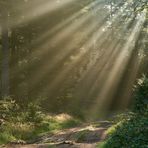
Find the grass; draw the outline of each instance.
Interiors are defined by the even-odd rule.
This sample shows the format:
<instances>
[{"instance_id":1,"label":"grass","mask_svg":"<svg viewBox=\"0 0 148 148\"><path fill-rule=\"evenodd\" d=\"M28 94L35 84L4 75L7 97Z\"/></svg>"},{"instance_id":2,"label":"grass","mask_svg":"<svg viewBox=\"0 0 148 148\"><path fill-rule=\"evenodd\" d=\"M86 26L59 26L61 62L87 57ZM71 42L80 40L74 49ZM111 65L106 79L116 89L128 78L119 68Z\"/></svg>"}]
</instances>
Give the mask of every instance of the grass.
<instances>
[{"instance_id":1,"label":"grass","mask_svg":"<svg viewBox=\"0 0 148 148\"><path fill-rule=\"evenodd\" d=\"M14 122L6 122L2 127L1 125L0 136L0 144L5 144L11 141L16 141L20 140L29 141L36 139L38 137L43 135L47 133L52 133L58 130L60 130L68 128L74 127L81 124L81 122L80 121L73 118L65 120L66 121L59 121L50 116L51 117L46 117L42 122L38 124L38 123L25 122L25 123L18 122L12 123Z\"/></svg>"},{"instance_id":2,"label":"grass","mask_svg":"<svg viewBox=\"0 0 148 148\"><path fill-rule=\"evenodd\" d=\"M86 140L86 138L90 131L87 129L85 130L79 131L75 136L75 142L76 140L79 144L80 143Z\"/></svg>"},{"instance_id":3,"label":"grass","mask_svg":"<svg viewBox=\"0 0 148 148\"><path fill-rule=\"evenodd\" d=\"M20 108L14 112L12 112L13 107L17 106L19 106L15 104L14 101L3 101L5 102L0 102L0 123L1 121L0 130L0 144L4 144L15 141L33 141L39 137L43 135L48 133L50 134L55 132L55 131L73 127L75 127L81 124L81 121L72 117L68 115L64 114L53 116L50 115L42 112L39 108L34 105L29 105L27 109L26 107L25 113L24 111L20 111Z\"/></svg>"}]
</instances>

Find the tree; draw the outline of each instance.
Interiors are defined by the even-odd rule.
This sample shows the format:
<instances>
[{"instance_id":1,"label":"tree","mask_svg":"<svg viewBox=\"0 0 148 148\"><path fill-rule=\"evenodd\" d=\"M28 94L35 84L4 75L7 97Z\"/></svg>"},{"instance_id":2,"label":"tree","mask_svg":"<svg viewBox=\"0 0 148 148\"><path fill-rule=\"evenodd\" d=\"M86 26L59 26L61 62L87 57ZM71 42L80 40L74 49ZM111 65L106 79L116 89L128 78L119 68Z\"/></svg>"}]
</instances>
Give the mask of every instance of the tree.
<instances>
[{"instance_id":1,"label":"tree","mask_svg":"<svg viewBox=\"0 0 148 148\"><path fill-rule=\"evenodd\" d=\"M1 78L1 82L2 92L1 92L3 97L9 96L9 43L8 28L8 13L6 5L5 4L7 3L3 3L3 5L2 5L0 13L1 13L1 32L2 48L2 67Z\"/></svg>"}]
</instances>

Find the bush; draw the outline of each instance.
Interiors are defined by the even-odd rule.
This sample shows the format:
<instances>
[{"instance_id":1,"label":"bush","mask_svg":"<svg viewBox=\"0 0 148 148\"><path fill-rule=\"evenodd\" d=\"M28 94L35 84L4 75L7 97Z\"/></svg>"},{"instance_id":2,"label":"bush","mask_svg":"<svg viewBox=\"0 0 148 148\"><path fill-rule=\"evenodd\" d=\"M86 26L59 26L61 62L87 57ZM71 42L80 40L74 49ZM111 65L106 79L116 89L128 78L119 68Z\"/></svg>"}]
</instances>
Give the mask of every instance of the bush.
<instances>
[{"instance_id":1,"label":"bush","mask_svg":"<svg viewBox=\"0 0 148 148\"><path fill-rule=\"evenodd\" d=\"M147 114L148 116L148 79L144 74L143 76L140 80L139 78L137 85L135 87L135 94L134 101L133 112L135 112L142 115L143 114Z\"/></svg>"},{"instance_id":2,"label":"bush","mask_svg":"<svg viewBox=\"0 0 148 148\"><path fill-rule=\"evenodd\" d=\"M97 147L102 148L120 148L148 148L148 78L145 76L144 76L140 79L139 79L137 84L135 88L135 100L132 111L134 112L126 115L128 116L122 116L121 121L117 124L111 127L108 131L108 139L104 142L98 145L100 146Z\"/></svg>"},{"instance_id":3,"label":"bush","mask_svg":"<svg viewBox=\"0 0 148 148\"><path fill-rule=\"evenodd\" d=\"M44 120L41 112L39 107L37 105L33 105L31 102L25 110L20 107L13 99L9 98L4 98L6 99L0 100L0 144L9 142L15 140L25 140L31 137L32 134L34 130L38 127L41 122L42 121Z\"/></svg>"},{"instance_id":4,"label":"bush","mask_svg":"<svg viewBox=\"0 0 148 148\"><path fill-rule=\"evenodd\" d=\"M44 120L44 115L41 110L41 107L37 104L33 103L29 103L26 110L25 120L27 120L29 122L34 122L39 124L40 123Z\"/></svg>"},{"instance_id":5,"label":"bush","mask_svg":"<svg viewBox=\"0 0 148 148\"><path fill-rule=\"evenodd\" d=\"M148 146L148 131L147 124L148 126L148 121L147 117L141 116L136 116L127 121L121 122L117 125L108 130L111 131L108 133L109 137L104 143L99 146L99 148L133 148L147 148Z\"/></svg>"},{"instance_id":6,"label":"bush","mask_svg":"<svg viewBox=\"0 0 148 148\"><path fill-rule=\"evenodd\" d=\"M0 144L9 143L7 142L16 141L33 141L40 136L47 133L51 133L55 131L55 130L59 130L76 126L81 123L80 122L80 121L75 119L71 117L67 118L64 119L66 120L59 120L54 117L56 116L51 116L47 114L44 113L39 105L32 103L28 104L28 106L22 109L19 106L15 101L9 98L10 99L5 99L0 101Z\"/></svg>"},{"instance_id":7,"label":"bush","mask_svg":"<svg viewBox=\"0 0 148 148\"><path fill-rule=\"evenodd\" d=\"M19 108L18 104L16 104L16 102L10 98L6 98L2 100L0 100L0 121L3 122L13 120L15 116L16 117L17 116L19 111L18 112Z\"/></svg>"}]
</instances>

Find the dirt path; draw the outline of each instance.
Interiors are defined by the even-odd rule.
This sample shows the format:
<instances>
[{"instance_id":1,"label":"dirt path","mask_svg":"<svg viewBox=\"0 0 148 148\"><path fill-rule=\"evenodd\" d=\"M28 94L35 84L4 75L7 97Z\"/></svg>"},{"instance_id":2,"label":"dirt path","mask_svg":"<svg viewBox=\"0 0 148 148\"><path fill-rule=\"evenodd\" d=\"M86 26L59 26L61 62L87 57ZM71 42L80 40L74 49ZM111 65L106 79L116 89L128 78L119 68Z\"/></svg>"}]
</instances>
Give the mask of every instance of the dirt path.
<instances>
[{"instance_id":1,"label":"dirt path","mask_svg":"<svg viewBox=\"0 0 148 148\"><path fill-rule=\"evenodd\" d=\"M7 148L94 148L96 147L96 143L100 142L106 138L106 136L105 132L111 125L111 123L106 121L102 121L104 122L93 123L74 128L69 129L62 131L60 131L52 135L47 134L47 135L41 137L32 142L31 143L31 144L11 143L4 147Z\"/></svg>"}]
</instances>

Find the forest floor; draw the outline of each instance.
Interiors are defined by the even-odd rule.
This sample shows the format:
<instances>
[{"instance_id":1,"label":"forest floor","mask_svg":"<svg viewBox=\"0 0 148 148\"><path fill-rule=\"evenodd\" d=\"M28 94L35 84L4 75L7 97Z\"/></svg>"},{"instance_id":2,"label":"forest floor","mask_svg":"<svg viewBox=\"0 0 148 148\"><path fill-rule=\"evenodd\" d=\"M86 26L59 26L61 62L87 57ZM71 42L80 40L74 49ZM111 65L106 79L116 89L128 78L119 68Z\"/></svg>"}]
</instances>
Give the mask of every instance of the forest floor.
<instances>
[{"instance_id":1,"label":"forest floor","mask_svg":"<svg viewBox=\"0 0 148 148\"><path fill-rule=\"evenodd\" d=\"M38 138L33 141L29 143L24 143L20 141L21 142L15 143L10 143L2 147L5 148L95 148L98 143L103 141L107 137L106 135L106 131L112 124L111 122L107 121L100 121L93 123L89 124L85 124L79 127L67 129L65 130L59 131L53 134L47 134Z\"/></svg>"}]
</instances>

